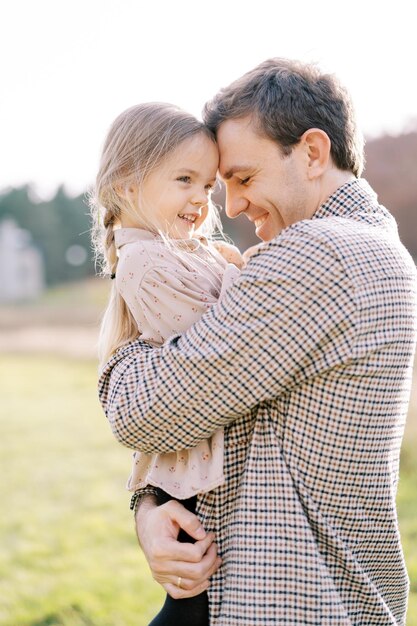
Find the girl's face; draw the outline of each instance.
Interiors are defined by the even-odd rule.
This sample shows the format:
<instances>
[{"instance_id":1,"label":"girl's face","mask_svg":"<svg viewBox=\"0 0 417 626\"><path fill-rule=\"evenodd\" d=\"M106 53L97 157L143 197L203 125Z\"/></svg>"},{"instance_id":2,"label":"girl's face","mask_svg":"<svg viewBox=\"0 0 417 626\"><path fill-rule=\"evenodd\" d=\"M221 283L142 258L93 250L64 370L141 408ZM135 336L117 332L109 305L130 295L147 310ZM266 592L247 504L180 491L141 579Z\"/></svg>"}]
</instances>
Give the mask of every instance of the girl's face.
<instances>
[{"instance_id":1,"label":"girl's face","mask_svg":"<svg viewBox=\"0 0 417 626\"><path fill-rule=\"evenodd\" d=\"M171 155L164 159L163 163L148 176L142 185L139 199L140 207L145 214L152 211L152 221L156 223L167 236L177 239L190 239L209 213L207 204L212 189L215 183L219 160L219 154L216 144L203 133L199 133L182 142Z\"/></svg>"}]
</instances>

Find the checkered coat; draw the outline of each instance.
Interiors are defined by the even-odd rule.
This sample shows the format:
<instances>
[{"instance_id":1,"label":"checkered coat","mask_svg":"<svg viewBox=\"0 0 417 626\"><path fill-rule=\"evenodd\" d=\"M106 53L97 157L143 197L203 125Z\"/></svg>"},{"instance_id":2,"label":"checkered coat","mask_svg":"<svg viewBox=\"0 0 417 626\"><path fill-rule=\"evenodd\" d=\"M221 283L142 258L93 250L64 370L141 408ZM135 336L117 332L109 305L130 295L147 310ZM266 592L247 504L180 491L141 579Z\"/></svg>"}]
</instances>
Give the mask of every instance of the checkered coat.
<instances>
[{"instance_id":1,"label":"checkered coat","mask_svg":"<svg viewBox=\"0 0 417 626\"><path fill-rule=\"evenodd\" d=\"M314 215L285 229L255 255L221 303L214 306L184 335L173 337L160 349L152 349L138 341L121 348L104 368L100 381L100 397L115 437L127 446L149 452L166 452L194 446L221 426L225 427L225 485L199 497L198 512L206 528L215 531L224 565L213 578L209 592L212 626L405 625L408 581L399 534L395 502L401 442L409 397L416 332L416 267L399 240L395 222L364 180L355 180L339 188Z\"/></svg>"}]
</instances>

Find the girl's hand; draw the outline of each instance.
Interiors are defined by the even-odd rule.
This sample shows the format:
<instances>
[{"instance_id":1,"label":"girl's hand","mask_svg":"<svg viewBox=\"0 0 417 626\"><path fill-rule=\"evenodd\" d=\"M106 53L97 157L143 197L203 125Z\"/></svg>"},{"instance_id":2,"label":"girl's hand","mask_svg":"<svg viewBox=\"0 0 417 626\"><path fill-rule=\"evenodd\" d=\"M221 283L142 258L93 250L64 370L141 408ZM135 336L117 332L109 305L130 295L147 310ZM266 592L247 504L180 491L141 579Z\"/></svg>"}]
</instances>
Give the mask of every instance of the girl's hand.
<instances>
[{"instance_id":1,"label":"girl's hand","mask_svg":"<svg viewBox=\"0 0 417 626\"><path fill-rule=\"evenodd\" d=\"M227 262L236 265L239 269L243 268L245 264L244 259L241 253L237 247L233 245L223 241L212 241L214 246Z\"/></svg>"},{"instance_id":2,"label":"girl's hand","mask_svg":"<svg viewBox=\"0 0 417 626\"><path fill-rule=\"evenodd\" d=\"M249 261L250 257L257 253L260 249L263 244L264 243L260 243L250 247L246 250L244 252L242 256L244 262L244 266L246 266Z\"/></svg>"}]
</instances>

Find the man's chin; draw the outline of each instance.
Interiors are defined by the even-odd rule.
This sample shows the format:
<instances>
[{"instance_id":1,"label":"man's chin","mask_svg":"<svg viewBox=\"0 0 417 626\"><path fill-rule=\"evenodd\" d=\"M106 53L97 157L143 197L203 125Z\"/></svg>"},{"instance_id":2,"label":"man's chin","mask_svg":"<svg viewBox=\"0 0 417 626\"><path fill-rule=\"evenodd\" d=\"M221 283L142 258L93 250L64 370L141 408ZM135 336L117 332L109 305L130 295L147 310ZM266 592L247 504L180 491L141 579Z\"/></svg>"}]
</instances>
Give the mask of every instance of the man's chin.
<instances>
[{"instance_id":1,"label":"man's chin","mask_svg":"<svg viewBox=\"0 0 417 626\"><path fill-rule=\"evenodd\" d=\"M262 224L262 225L255 229L255 233L258 238L264 242L268 242L275 238L281 232L282 228L277 227L277 225L272 225L267 221Z\"/></svg>"}]
</instances>

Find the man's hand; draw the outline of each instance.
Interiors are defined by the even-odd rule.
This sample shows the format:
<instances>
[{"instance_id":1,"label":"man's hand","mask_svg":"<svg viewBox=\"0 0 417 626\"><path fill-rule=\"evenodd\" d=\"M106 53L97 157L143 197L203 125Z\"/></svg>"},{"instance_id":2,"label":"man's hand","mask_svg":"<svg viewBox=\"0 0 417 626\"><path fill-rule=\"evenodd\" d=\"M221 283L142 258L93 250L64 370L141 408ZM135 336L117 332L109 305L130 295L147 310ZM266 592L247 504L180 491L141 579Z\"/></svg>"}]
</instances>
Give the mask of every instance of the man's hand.
<instances>
[{"instance_id":1,"label":"man's hand","mask_svg":"<svg viewBox=\"0 0 417 626\"><path fill-rule=\"evenodd\" d=\"M207 589L209 585L209 579L221 564L221 559L217 555L217 547L214 541L214 534L205 532L197 516L185 509L179 502L172 500L158 507L151 496L142 502L136 515L136 532L141 546L150 567L154 579L163 586L167 593L175 599L191 597L197 595ZM193 544L177 542L177 537L181 528L197 541ZM176 586L181 576L181 587Z\"/></svg>"}]
</instances>

